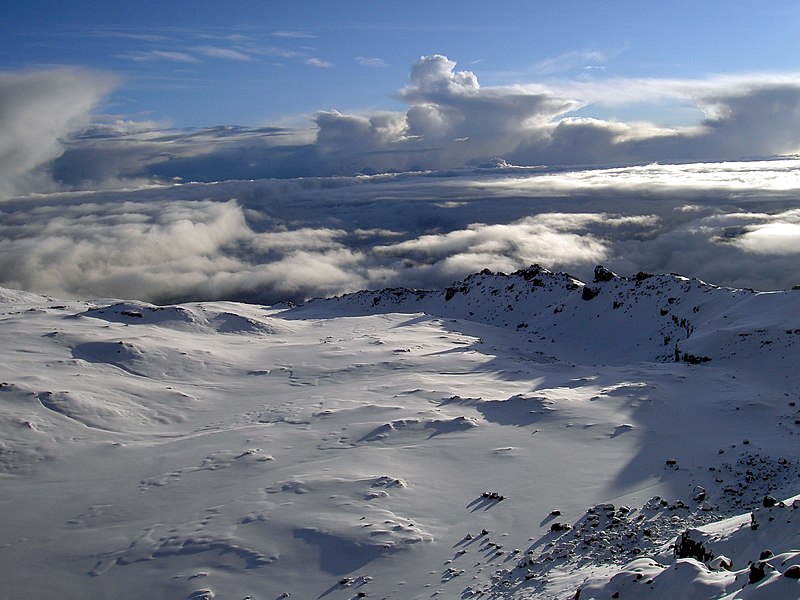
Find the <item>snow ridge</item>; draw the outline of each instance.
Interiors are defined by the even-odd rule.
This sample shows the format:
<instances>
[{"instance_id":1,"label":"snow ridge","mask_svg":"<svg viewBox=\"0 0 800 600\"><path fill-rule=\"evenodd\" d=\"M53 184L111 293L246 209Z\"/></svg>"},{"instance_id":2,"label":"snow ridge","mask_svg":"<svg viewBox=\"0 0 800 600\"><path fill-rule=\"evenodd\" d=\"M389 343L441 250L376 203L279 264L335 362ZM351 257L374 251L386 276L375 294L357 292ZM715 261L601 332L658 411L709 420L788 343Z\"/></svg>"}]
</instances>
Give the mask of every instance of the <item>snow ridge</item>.
<instances>
[{"instance_id":1,"label":"snow ridge","mask_svg":"<svg viewBox=\"0 0 800 600\"><path fill-rule=\"evenodd\" d=\"M421 312L443 318L468 320L516 331L534 352L568 362L619 365L643 360L663 362L677 360L696 364L712 360L731 359L738 353L752 355L754 347L760 349L775 344L782 350L794 346L800 339L796 316L800 310L800 295L794 291L760 293L750 290L723 288L682 276L639 273L632 277L622 277L601 266L596 267L594 280L587 284L565 273L555 273L537 265L510 274L482 271L441 290L384 289L376 292L363 291L327 299L316 299L294 311L301 316L329 313L345 316L399 312ZM769 360L785 358L785 354L775 350Z\"/></svg>"}]
</instances>

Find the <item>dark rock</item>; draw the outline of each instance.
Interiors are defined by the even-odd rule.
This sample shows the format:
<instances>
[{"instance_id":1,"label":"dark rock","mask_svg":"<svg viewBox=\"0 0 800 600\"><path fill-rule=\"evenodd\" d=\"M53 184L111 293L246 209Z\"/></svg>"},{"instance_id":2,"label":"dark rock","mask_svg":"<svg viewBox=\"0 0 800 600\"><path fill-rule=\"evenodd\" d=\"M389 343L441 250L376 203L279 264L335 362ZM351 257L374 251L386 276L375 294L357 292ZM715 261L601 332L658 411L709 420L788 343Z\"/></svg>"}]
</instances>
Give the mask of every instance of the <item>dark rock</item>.
<instances>
[{"instance_id":1,"label":"dark rock","mask_svg":"<svg viewBox=\"0 0 800 600\"><path fill-rule=\"evenodd\" d=\"M753 584L759 582L765 578L765 567L767 563L763 561L758 562L750 565L750 569L749 573L748 578L749 583Z\"/></svg>"},{"instance_id":2,"label":"dark rock","mask_svg":"<svg viewBox=\"0 0 800 600\"><path fill-rule=\"evenodd\" d=\"M694 500L699 503L699 502L703 502L706 498L706 490L700 486L697 486L694 491L695 491Z\"/></svg>"},{"instance_id":3,"label":"dark rock","mask_svg":"<svg viewBox=\"0 0 800 600\"><path fill-rule=\"evenodd\" d=\"M686 530L679 538L675 546L675 554L677 558L693 558L701 562L706 562L714 558L713 553L704 548L703 542L691 539L692 530Z\"/></svg>"},{"instance_id":4,"label":"dark rock","mask_svg":"<svg viewBox=\"0 0 800 600\"><path fill-rule=\"evenodd\" d=\"M765 560L774 556L774 553L770 550L765 550L760 553L760 560Z\"/></svg>"},{"instance_id":5,"label":"dark rock","mask_svg":"<svg viewBox=\"0 0 800 600\"><path fill-rule=\"evenodd\" d=\"M583 287L581 298L585 301L588 301L596 297L599 293L599 291L592 289L587 286Z\"/></svg>"},{"instance_id":6,"label":"dark rock","mask_svg":"<svg viewBox=\"0 0 800 600\"><path fill-rule=\"evenodd\" d=\"M506 498L502 495L493 491L487 492L482 492L481 497L485 499L495 500L499 502Z\"/></svg>"},{"instance_id":7,"label":"dark rock","mask_svg":"<svg viewBox=\"0 0 800 600\"><path fill-rule=\"evenodd\" d=\"M800 565L794 565L788 568L787 568L783 575L786 577L794 579L800 579Z\"/></svg>"},{"instance_id":8,"label":"dark rock","mask_svg":"<svg viewBox=\"0 0 800 600\"><path fill-rule=\"evenodd\" d=\"M687 363L696 365L702 363L711 361L711 358L706 356L699 356L688 353L682 353L682 360Z\"/></svg>"},{"instance_id":9,"label":"dark rock","mask_svg":"<svg viewBox=\"0 0 800 600\"><path fill-rule=\"evenodd\" d=\"M768 495L764 497L763 502L763 506L769 508L776 506L777 502L777 501L773 496L769 495Z\"/></svg>"},{"instance_id":10,"label":"dark rock","mask_svg":"<svg viewBox=\"0 0 800 600\"><path fill-rule=\"evenodd\" d=\"M612 280L618 277L615 273L601 265L595 266L594 275L594 282L607 282Z\"/></svg>"}]
</instances>

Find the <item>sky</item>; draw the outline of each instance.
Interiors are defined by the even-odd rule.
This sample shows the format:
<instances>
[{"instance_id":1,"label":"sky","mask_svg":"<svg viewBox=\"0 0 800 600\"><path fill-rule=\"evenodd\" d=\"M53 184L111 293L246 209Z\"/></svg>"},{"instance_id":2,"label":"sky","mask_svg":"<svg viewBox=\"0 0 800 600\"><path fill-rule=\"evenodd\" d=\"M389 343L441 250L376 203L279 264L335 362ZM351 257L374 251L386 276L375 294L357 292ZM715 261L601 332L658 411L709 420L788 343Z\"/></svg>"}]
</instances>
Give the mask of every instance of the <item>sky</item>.
<instances>
[{"instance_id":1,"label":"sky","mask_svg":"<svg viewBox=\"0 0 800 600\"><path fill-rule=\"evenodd\" d=\"M408 2L400 6L379 2L124 2L14 2L5 8L0 49L0 285L65 296L133 298L158 302L226 298L270 303L386 286L438 287L485 268L510 271L535 263L590 278L596 263L630 275L638 271L677 272L718 284L769 290L800 285L800 167L800 73L797 35L800 11L793 3L697 2Z\"/></svg>"},{"instance_id":2,"label":"sky","mask_svg":"<svg viewBox=\"0 0 800 600\"><path fill-rule=\"evenodd\" d=\"M409 67L423 55L441 54L457 62L460 69L472 70L483 85L507 85L562 81L605 81L618 78L691 79L723 74L796 71L800 9L795 2L681 1L662 3L628 1L490 2L467 0L456 2L325 2L259 1L123 2L40 0L33 2L12 1L5 3L1 26L0 69L18 71L66 66L101 71L118 77L117 86L98 108L109 116L166 123L178 127L226 125L256 126L307 123L318 110L337 110L345 113L403 109L396 92L407 83ZM648 116L666 124L684 123L698 116L696 109L678 106L594 108L594 115L604 117Z\"/></svg>"}]
</instances>

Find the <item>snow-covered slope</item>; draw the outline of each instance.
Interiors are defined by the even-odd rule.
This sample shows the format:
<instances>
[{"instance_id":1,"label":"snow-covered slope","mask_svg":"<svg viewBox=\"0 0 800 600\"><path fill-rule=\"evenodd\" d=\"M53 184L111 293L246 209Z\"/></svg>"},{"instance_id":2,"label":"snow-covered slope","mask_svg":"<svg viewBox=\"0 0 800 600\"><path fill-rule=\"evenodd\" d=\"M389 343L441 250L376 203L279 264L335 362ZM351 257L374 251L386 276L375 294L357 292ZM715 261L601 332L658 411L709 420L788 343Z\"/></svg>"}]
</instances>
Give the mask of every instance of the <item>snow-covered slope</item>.
<instances>
[{"instance_id":1,"label":"snow-covered slope","mask_svg":"<svg viewBox=\"0 0 800 600\"><path fill-rule=\"evenodd\" d=\"M94 303L58 300L0 289L0 532L0 572L4 598L354 598L799 598L800 507L790 499L799 491L800 292L761 293L723 288L673 275L618 276L599 267L591 283L535 267L509 275L481 272L440 291L385 290L317 300L293 309L221 302L159 307L136 302Z\"/></svg>"},{"instance_id":2,"label":"snow-covered slope","mask_svg":"<svg viewBox=\"0 0 800 600\"><path fill-rule=\"evenodd\" d=\"M762 293L719 287L677 275L658 275L639 273L633 277L621 277L602 267L596 267L594 281L585 284L564 273L554 273L536 265L509 275L485 270L445 289L436 291L393 289L376 292L364 291L330 299L317 300L297 310L302 315L327 314L348 315L419 311L445 318L467 320L517 331L529 351L572 362L617 365L643 361L671 361L704 362L711 359L734 359L739 352L766 365L789 358L785 351L799 341L798 310L800 295L794 291Z\"/></svg>"}]
</instances>

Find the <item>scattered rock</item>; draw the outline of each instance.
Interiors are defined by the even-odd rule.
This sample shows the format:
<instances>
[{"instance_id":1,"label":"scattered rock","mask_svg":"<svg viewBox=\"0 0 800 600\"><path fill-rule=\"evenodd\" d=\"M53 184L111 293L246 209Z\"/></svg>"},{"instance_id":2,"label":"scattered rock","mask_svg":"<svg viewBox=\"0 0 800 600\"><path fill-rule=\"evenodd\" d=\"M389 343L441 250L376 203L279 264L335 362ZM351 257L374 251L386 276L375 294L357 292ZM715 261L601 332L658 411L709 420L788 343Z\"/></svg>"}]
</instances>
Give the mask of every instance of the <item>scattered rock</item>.
<instances>
[{"instance_id":1,"label":"scattered rock","mask_svg":"<svg viewBox=\"0 0 800 600\"><path fill-rule=\"evenodd\" d=\"M495 500L499 502L505 499L505 497L496 492L492 491L487 492L482 492L481 497L486 499Z\"/></svg>"},{"instance_id":2,"label":"scattered rock","mask_svg":"<svg viewBox=\"0 0 800 600\"><path fill-rule=\"evenodd\" d=\"M758 582L764 579L765 575L765 567L767 563L763 561L758 562L750 565L748 579L749 583L753 584Z\"/></svg>"},{"instance_id":3,"label":"scattered rock","mask_svg":"<svg viewBox=\"0 0 800 600\"><path fill-rule=\"evenodd\" d=\"M678 558L693 558L701 562L707 562L713 559L714 555L704 547L702 542L697 540L692 539L691 535L700 533L696 530L687 530L679 537L675 545L675 556Z\"/></svg>"}]
</instances>

